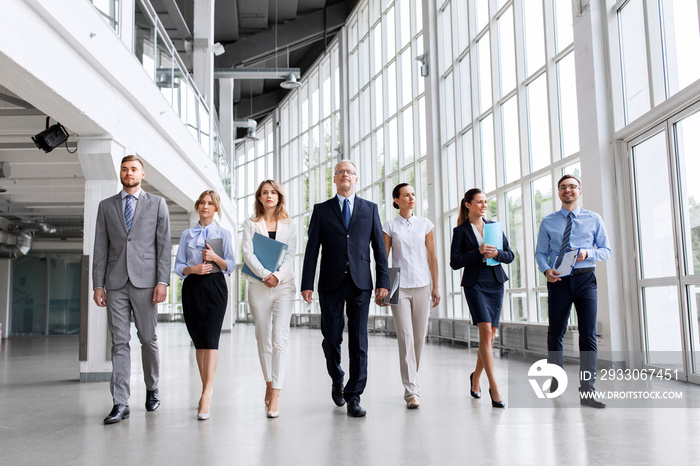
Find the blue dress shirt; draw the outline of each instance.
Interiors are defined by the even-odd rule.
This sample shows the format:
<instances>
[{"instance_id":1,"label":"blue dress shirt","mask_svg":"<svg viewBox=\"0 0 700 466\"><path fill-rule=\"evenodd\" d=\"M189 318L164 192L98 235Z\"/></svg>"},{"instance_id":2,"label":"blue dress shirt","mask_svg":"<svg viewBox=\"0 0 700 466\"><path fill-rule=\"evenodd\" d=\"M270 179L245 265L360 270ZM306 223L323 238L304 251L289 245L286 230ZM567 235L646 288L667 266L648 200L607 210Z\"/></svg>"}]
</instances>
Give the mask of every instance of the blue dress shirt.
<instances>
[{"instance_id":1,"label":"blue dress shirt","mask_svg":"<svg viewBox=\"0 0 700 466\"><path fill-rule=\"evenodd\" d=\"M187 276L182 273L186 267L194 266L203 262L202 252L205 246L205 240L210 239L222 238L223 258L226 262L227 266L227 270L222 272L230 275L236 268L235 260L232 248L232 241L230 232L212 222L204 228L198 222L196 226L184 231L181 236L180 240L174 268L174 272L183 279Z\"/></svg>"},{"instance_id":2,"label":"blue dress shirt","mask_svg":"<svg viewBox=\"0 0 700 466\"><path fill-rule=\"evenodd\" d=\"M604 224L601 218L597 213L577 207L573 210L572 229L570 237L570 245L571 249L580 248L586 251L587 259L576 263L574 268L582 268L595 267L594 261L605 261L610 257L611 251ZM548 269L552 268L562 246L563 235L565 230L568 216L570 212L562 207L559 211L550 214L542 220L539 230L535 255L539 270L543 273Z\"/></svg>"}]
</instances>

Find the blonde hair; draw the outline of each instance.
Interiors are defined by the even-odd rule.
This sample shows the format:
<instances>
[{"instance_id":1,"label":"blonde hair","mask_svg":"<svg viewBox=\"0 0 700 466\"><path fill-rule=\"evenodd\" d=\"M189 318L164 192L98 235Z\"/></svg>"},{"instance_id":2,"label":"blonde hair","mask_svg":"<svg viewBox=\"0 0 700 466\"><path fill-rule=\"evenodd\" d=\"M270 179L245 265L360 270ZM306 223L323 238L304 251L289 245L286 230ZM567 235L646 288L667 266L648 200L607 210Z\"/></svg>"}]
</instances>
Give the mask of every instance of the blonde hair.
<instances>
[{"instance_id":1,"label":"blonde hair","mask_svg":"<svg viewBox=\"0 0 700 466\"><path fill-rule=\"evenodd\" d=\"M196 210L198 211L198 206L203 200L205 196L209 195L213 203L220 218L221 218L221 213L220 198L219 194L215 191L211 190L206 190L201 193L194 205Z\"/></svg>"},{"instance_id":2,"label":"blonde hair","mask_svg":"<svg viewBox=\"0 0 700 466\"><path fill-rule=\"evenodd\" d=\"M263 187L266 184L270 184L277 193L278 195L278 203L276 207L274 215L276 220L284 219L288 219L289 215L285 208L285 196L280 185L275 180L269 179L261 182L256 190L254 204L254 213L251 219L257 222L264 218L265 209L259 198L260 198Z\"/></svg>"}]
</instances>

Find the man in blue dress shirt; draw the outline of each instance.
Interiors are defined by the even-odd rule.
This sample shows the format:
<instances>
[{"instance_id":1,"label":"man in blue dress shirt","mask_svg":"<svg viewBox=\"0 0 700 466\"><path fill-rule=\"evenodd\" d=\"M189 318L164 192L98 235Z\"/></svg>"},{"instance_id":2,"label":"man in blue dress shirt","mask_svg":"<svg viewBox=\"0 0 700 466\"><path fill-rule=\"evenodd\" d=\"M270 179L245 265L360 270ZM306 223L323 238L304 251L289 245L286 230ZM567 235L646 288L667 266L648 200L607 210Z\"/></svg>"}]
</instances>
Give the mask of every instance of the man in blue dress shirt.
<instances>
[{"instance_id":1,"label":"man in blue dress shirt","mask_svg":"<svg viewBox=\"0 0 700 466\"><path fill-rule=\"evenodd\" d=\"M597 286L594 261L606 261L610 256L611 252L604 224L600 216L596 213L578 207L578 200L582 194L580 181L572 175L564 175L558 182L558 194L562 204L562 208L544 218L540 226L536 250L536 260L540 271L544 273L547 280L549 325L547 341L548 347L548 362L563 366L563 341L572 305L574 303L578 317L580 361L580 392L593 392L597 367L596 323L597 319ZM560 257L565 251L580 248L572 274L560 278L556 269L561 261ZM590 394L580 396L580 404L596 408L604 408L605 404ZM552 379L551 392L556 391L558 384L556 379Z\"/></svg>"}]
</instances>

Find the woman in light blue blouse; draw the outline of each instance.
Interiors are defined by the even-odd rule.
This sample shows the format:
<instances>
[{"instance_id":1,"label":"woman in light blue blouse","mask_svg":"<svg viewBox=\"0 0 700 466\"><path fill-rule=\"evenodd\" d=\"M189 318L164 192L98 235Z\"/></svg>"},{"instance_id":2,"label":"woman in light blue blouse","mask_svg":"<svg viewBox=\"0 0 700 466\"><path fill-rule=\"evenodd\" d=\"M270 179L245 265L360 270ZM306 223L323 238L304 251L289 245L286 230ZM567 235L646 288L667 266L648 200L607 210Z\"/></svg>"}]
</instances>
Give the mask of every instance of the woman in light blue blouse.
<instances>
[{"instance_id":1,"label":"woman in light blue blouse","mask_svg":"<svg viewBox=\"0 0 700 466\"><path fill-rule=\"evenodd\" d=\"M229 274L236 269L230 232L214 223L214 215L218 212L220 217L220 197L215 191L207 190L200 195L195 205L200 218L197 225L183 232L180 241L175 263L174 272L184 280L182 291L183 314L187 328L196 349L196 358L203 386L197 416L200 421L210 418L210 404L214 375L217 368L219 339L227 304L228 292L224 274ZM206 241L220 238L222 242L223 257L219 256ZM212 263L217 266L214 272Z\"/></svg>"}]
</instances>

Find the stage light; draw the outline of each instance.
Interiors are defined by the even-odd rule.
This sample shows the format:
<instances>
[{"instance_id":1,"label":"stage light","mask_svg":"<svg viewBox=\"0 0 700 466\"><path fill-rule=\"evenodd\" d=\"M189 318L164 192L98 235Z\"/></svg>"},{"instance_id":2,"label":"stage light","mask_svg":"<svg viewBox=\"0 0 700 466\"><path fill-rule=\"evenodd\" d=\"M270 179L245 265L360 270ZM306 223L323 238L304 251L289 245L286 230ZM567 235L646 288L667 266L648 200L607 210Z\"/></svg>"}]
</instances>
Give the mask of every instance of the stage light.
<instances>
[{"instance_id":1,"label":"stage light","mask_svg":"<svg viewBox=\"0 0 700 466\"><path fill-rule=\"evenodd\" d=\"M46 129L31 138L38 148L43 150L44 152L48 153L63 144L68 140L69 136L64 127L59 123L49 126L49 121L50 117L47 117L46 122Z\"/></svg>"}]
</instances>

